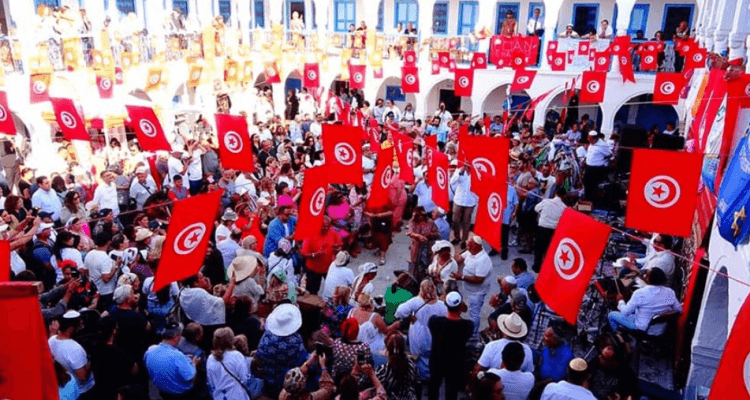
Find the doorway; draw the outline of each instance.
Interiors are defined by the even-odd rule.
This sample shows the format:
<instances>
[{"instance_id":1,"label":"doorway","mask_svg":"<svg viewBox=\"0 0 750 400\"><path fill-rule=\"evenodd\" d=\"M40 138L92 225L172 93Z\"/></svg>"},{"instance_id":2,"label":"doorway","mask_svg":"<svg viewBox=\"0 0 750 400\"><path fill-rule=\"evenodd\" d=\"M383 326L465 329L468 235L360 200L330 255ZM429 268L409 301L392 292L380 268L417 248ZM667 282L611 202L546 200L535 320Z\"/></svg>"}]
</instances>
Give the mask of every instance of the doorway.
<instances>
[{"instance_id":1,"label":"doorway","mask_svg":"<svg viewBox=\"0 0 750 400\"><path fill-rule=\"evenodd\" d=\"M665 6L663 28L665 39L671 40L680 22L685 21L687 22L688 31L690 31L694 7L693 5L675 4L667 4Z\"/></svg>"},{"instance_id":2,"label":"doorway","mask_svg":"<svg viewBox=\"0 0 750 400\"><path fill-rule=\"evenodd\" d=\"M574 18L573 23L574 29L581 37L592 30L596 31L598 22L599 5L593 4L574 4Z\"/></svg>"},{"instance_id":3,"label":"doorway","mask_svg":"<svg viewBox=\"0 0 750 400\"><path fill-rule=\"evenodd\" d=\"M455 95L454 90L441 89L439 93L439 101L446 104L446 109L453 114L456 114L460 110L461 106L461 97Z\"/></svg>"}]
</instances>

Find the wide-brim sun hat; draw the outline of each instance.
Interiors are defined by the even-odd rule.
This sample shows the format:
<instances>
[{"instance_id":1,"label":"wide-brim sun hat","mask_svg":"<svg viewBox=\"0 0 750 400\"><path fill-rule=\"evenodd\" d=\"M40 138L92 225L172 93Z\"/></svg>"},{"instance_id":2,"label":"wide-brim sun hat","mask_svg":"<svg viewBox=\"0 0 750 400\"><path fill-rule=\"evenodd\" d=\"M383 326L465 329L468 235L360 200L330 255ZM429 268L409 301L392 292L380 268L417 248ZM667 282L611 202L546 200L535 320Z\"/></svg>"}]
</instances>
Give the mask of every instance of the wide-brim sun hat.
<instances>
[{"instance_id":1,"label":"wide-brim sun hat","mask_svg":"<svg viewBox=\"0 0 750 400\"><path fill-rule=\"evenodd\" d=\"M509 314L501 314L497 319L497 323L500 330L506 337L513 339L523 339L528 333L528 329L525 323L518 314L514 313Z\"/></svg>"},{"instance_id":2,"label":"wide-brim sun hat","mask_svg":"<svg viewBox=\"0 0 750 400\"><path fill-rule=\"evenodd\" d=\"M293 335L302 325L302 318L300 310L295 305L289 304L281 304L275 308L267 318L266 325L266 329L274 335L283 337Z\"/></svg>"},{"instance_id":3,"label":"wide-brim sun hat","mask_svg":"<svg viewBox=\"0 0 750 400\"><path fill-rule=\"evenodd\" d=\"M230 265L227 270L227 276L231 278L232 275L234 275L237 282L243 281L251 275L257 266L257 258L250 256L240 256L233 259Z\"/></svg>"}]
</instances>

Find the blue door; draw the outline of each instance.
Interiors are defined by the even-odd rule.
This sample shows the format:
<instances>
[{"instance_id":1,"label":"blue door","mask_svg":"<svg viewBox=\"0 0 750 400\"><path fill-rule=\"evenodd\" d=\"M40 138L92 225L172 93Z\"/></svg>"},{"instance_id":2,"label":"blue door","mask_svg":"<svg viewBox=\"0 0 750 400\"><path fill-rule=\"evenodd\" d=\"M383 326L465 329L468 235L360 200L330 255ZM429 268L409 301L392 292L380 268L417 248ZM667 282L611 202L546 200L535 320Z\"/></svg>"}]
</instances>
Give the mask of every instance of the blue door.
<instances>
[{"instance_id":1,"label":"blue door","mask_svg":"<svg viewBox=\"0 0 750 400\"><path fill-rule=\"evenodd\" d=\"M505 21L507 12L512 12L517 22L519 18L520 3L512 2L497 2L496 27L496 33L500 34L503 21ZM517 27L518 31L520 31L516 33L525 33L525 28Z\"/></svg>"},{"instance_id":2,"label":"blue door","mask_svg":"<svg viewBox=\"0 0 750 400\"><path fill-rule=\"evenodd\" d=\"M576 32L582 36L592 30L596 31L598 24L599 4L574 4L573 11L573 19L572 23Z\"/></svg>"},{"instance_id":3,"label":"blue door","mask_svg":"<svg viewBox=\"0 0 750 400\"><path fill-rule=\"evenodd\" d=\"M401 23L405 30L409 23L412 23L415 28L419 30L418 25L418 5L416 0L396 0L395 7L394 27Z\"/></svg>"},{"instance_id":4,"label":"blue door","mask_svg":"<svg viewBox=\"0 0 750 400\"><path fill-rule=\"evenodd\" d=\"M639 29L644 32L644 37L649 37L650 33L646 32L647 25L648 21L649 9L649 4L636 4L633 9L631 15L630 24L626 32L633 37Z\"/></svg>"},{"instance_id":5,"label":"blue door","mask_svg":"<svg viewBox=\"0 0 750 400\"><path fill-rule=\"evenodd\" d=\"M458 35L463 35L468 33L473 32L476 22L478 18L478 9L479 5L477 1L461 1L459 4L459 16L458 27L457 31Z\"/></svg>"},{"instance_id":6,"label":"blue door","mask_svg":"<svg viewBox=\"0 0 750 400\"><path fill-rule=\"evenodd\" d=\"M354 0L335 0L335 32L347 32L349 28L349 25L354 24L356 27L356 5Z\"/></svg>"}]
</instances>

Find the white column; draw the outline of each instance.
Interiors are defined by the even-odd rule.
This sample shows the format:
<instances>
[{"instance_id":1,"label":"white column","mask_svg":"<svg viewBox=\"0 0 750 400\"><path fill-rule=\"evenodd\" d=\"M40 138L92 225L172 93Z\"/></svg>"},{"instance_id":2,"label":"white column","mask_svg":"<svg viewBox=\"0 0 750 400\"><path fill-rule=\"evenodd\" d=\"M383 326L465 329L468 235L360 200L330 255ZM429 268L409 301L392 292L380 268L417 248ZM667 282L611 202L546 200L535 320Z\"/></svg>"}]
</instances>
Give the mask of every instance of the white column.
<instances>
[{"instance_id":1,"label":"white column","mask_svg":"<svg viewBox=\"0 0 750 400\"><path fill-rule=\"evenodd\" d=\"M151 34L163 31L163 23L168 13L168 8L166 9L162 7L162 2L154 1L146 1L144 5L145 7L144 11L148 17L147 18L147 23L146 27ZM169 7L169 4L166 5Z\"/></svg>"},{"instance_id":2,"label":"white column","mask_svg":"<svg viewBox=\"0 0 750 400\"><path fill-rule=\"evenodd\" d=\"M20 41L22 48L22 57L25 73L29 73L29 57L36 54L36 41L28 38L36 38L38 33L34 31L37 19L35 15L36 11L32 1L27 2L23 1L8 1L9 8L6 11L16 23L16 36Z\"/></svg>"},{"instance_id":3,"label":"white column","mask_svg":"<svg viewBox=\"0 0 750 400\"><path fill-rule=\"evenodd\" d=\"M332 0L313 0L316 5L316 13L315 17L316 21L318 38L318 44L320 48L325 48L326 39L326 26L331 24L327 23L330 19L331 6ZM333 30L332 25L328 29Z\"/></svg>"},{"instance_id":4,"label":"white column","mask_svg":"<svg viewBox=\"0 0 750 400\"><path fill-rule=\"evenodd\" d=\"M616 2L618 9L618 14L616 23L618 28L616 34L618 36L622 36L627 34L627 29L630 24L631 15L635 4L635 0L617 0Z\"/></svg>"},{"instance_id":5,"label":"white column","mask_svg":"<svg viewBox=\"0 0 750 400\"><path fill-rule=\"evenodd\" d=\"M494 27L496 15L496 1L479 1L479 15L475 27L475 31L482 29L486 27L492 32L496 32ZM450 3L450 15L455 15L457 20L459 18L460 10L460 2L456 1ZM457 28L453 28L453 30L448 33L452 35L455 34ZM559 0L551 0L553 1L563 3ZM520 26L518 30L522 30Z\"/></svg>"},{"instance_id":6,"label":"white column","mask_svg":"<svg viewBox=\"0 0 750 400\"><path fill-rule=\"evenodd\" d=\"M202 1L196 1L194 11L195 9L196 15L195 13L196 18L199 22L202 29L211 26L212 21L214 17L213 14L213 7L212 1L200 0Z\"/></svg>"},{"instance_id":7,"label":"white column","mask_svg":"<svg viewBox=\"0 0 750 400\"><path fill-rule=\"evenodd\" d=\"M383 33L389 33L393 31L395 26L395 0L383 0ZM375 23L371 26L377 26L377 13L379 2L378 0L363 0L366 2L371 2L375 3L375 8L374 19Z\"/></svg>"},{"instance_id":8,"label":"white column","mask_svg":"<svg viewBox=\"0 0 750 400\"><path fill-rule=\"evenodd\" d=\"M717 27L714 33L714 53L721 53L721 51L726 50L728 46L728 37L732 26L733 18L736 13L735 9L738 4L738 0L718 0L719 5L717 9L718 22ZM747 20L743 21L746 25L750 24Z\"/></svg>"},{"instance_id":9,"label":"white column","mask_svg":"<svg viewBox=\"0 0 750 400\"><path fill-rule=\"evenodd\" d=\"M281 24L283 19L283 12L284 2L281 0L273 0L266 3L268 9L269 19L271 24Z\"/></svg>"},{"instance_id":10,"label":"white column","mask_svg":"<svg viewBox=\"0 0 750 400\"><path fill-rule=\"evenodd\" d=\"M728 44L729 46L729 60L730 60L746 57L746 50L744 46L744 43L750 33L750 23L748 23L750 16L750 0L738 0L734 12L733 28L729 36Z\"/></svg>"},{"instance_id":11,"label":"white column","mask_svg":"<svg viewBox=\"0 0 750 400\"><path fill-rule=\"evenodd\" d=\"M551 69L545 53L549 42L553 40L557 27L559 14L563 1L561 0L545 0L544 3L545 8L544 11L544 25L545 31L543 43L540 43L540 49L539 49L541 61L540 70L549 70Z\"/></svg>"},{"instance_id":12,"label":"white column","mask_svg":"<svg viewBox=\"0 0 750 400\"><path fill-rule=\"evenodd\" d=\"M379 1L375 0L362 0L358 9L358 10L362 10L362 14L357 13L357 21L355 22L357 27L359 26L359 22L364 20L368 28L373 30L377 27L378 21L378 17ZM384 28L389 26L386 21L387 21L387 0L384 4ZM331 26L329 30L334 31L333 26ZM385 32L388 32L388 29L384 29Z\"/></svg>"},{"instance_id":13,"label":"white column","mask_svg":"<svg viewBox=\"0 0 750 400\"><path fill-rule=\"evenodd\" d=\"M433 32L432 30L433 22L433 15L435 0L419 0L418 11L419 12L418 19L418 27L417 27L420 39L420 41L432 36Z\"/></svg>"},{"instance_id":14,"label":"white column","mask_svg":"<svg viewBox=\"0 0 750 400\"><path fill-rule=\"evenodd\" d=\"M710 22L714 0L704 0L701 8L701 12L699 17L699 21L698 34L699 43L705 46L708 33L708 27Z\"/></svg>"},{"instance_id":15,"label":"white column","mask_svg":"<svg viewBox=\"0 0 750 400\"><path fill-rule=\"evenodd\" d=\"M235 0L237 7L236 6L237 14L237 19L241 32L243 45L250 43L250 29L251 23L253 16L251 13L251 4L249 0Z\"/></svg>"},{"instance_id":16,"label":"white column","mask_svg":"<svg viewBox=\"0 0 750 400\"><path fill-rule=\"evenodd\" d=\"M721 0L713 0L711 6L709 17L708 24L706 31L705 42L705 47L711 52L714 48L714 34L718 26L719 16L720 12L718 7Z\"/></svg>"}]
</instances>

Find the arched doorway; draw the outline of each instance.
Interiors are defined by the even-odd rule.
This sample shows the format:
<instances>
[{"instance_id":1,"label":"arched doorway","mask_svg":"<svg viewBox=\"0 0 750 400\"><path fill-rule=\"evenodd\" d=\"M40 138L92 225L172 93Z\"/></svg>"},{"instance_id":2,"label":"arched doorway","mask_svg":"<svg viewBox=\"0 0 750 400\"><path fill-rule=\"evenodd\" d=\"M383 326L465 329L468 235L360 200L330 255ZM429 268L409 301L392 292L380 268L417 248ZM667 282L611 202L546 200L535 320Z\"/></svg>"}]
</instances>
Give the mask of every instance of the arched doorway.
<instances>
[{"instance_id":1,"label":"arched doorway","mask_svg":"<svg viewBox=\"0 0 750 400\"><path fill-rule=\"evenodd\" d=\"M401 78L397 77L387 77L381 84L378 90L376 98L377 99L381 98L385 100L392 100L399 109L403 110L407 104L411 104L416 109L416 96L412 93L404 94L401 88Z\"/></svg>"},{"instance_id":2,"label":"arched doorway","mask_svg":"<svg viewBox=\"0 0 750 400\"><path fill-rule=\"evenodd\" d=\"M728 300L729 294L728 289L727 268L724 263L729 262L729 257L721 256L717 262L719 272L715 275L708 291L708 295L704 297L705 301L698 320L691 348L691 367L687 382L688 386L696 386L711 387L715 372L724 349L728 335Z\"/></svg>"},{"instance_id":3,"label":"arched doorway","mask_svg":"<svg viewBox=\"0 0 750 400\"><path fill-rule=\"evenodd\" d=\"M332 93L337 94L341 93L341 91L350 89L349 88L349 80L347 79L342 79L341 75L339 74L340 75L336 75L331 84L329 89Z\"/></svg>"},{"instance_id":4,"label":"arched doorway","mask_svg":"<svg viewBox=\"0 0 750 400\"><path fill-rule=\"evenodd\" d=\"M301 90L302 86L302 78L298 71L294 69L287 77L285 81L284 91L285 95L291 90L295 90L297 92Z\"/></svg>"},{"instance_id":5,"label":"arched doorway","mask_svg":"<svg viewBox=\"0 0 750 400\"><path fill-rule=\"evenodd\" d=\"M614 128L616 129L627 124L638 125L648 130L655 126L659 127L659 132L664 132L667 123L671 123L677 125L679 118L676 109L670 105L661 105L653 103L653 94L649 93L636 96L629 99L616 112L614 120Z\"/></svg>"},{"instance_id":6,"label":"arched doorway","mask_svg":"<svg viewBox=\"0 0 750 400\"><path fill-rule=\"evenodd\" d=\"M602 107L598 104L584 103L579 104L577 107L568 107L568 101L564 90L558 94L554 96L548 105L545 111L545 118L551 114L557 114L558 118L565 109L566 121L566 127L570 125L574 122L580 121L583 115L588 115L600 131L603 119Z\"/></svg>"},{"instance_id":7,"label":"arched doorway","mask_svg":"<svg viewBox=\"0 0 750 400\"><path fill-rule=\"evenodd\" d=\"M484 100L481 110L484 114L492 116L500 115L506 110L516 110L526 106L531 100L531 98L526 91L519 91L508 94L508 89L510 84L502 84L491 91Z\"/></svg>"},{"instance_id":8,"label":"arched doorway","mask_svg":"<svg viewBox=\"0 0 750 400\"><path fill-rule=\"evenodd\" d=\"M427 94L425 104L425 114L430 115L437 110L440 103L442 102L446 104L446 109L452 113L456 113L460 111L470 115L472 114L472 102L470 97L461 97L455 96L453 79L445 79L432 86L432 87Z\"/></svg>"}]
</instances>

